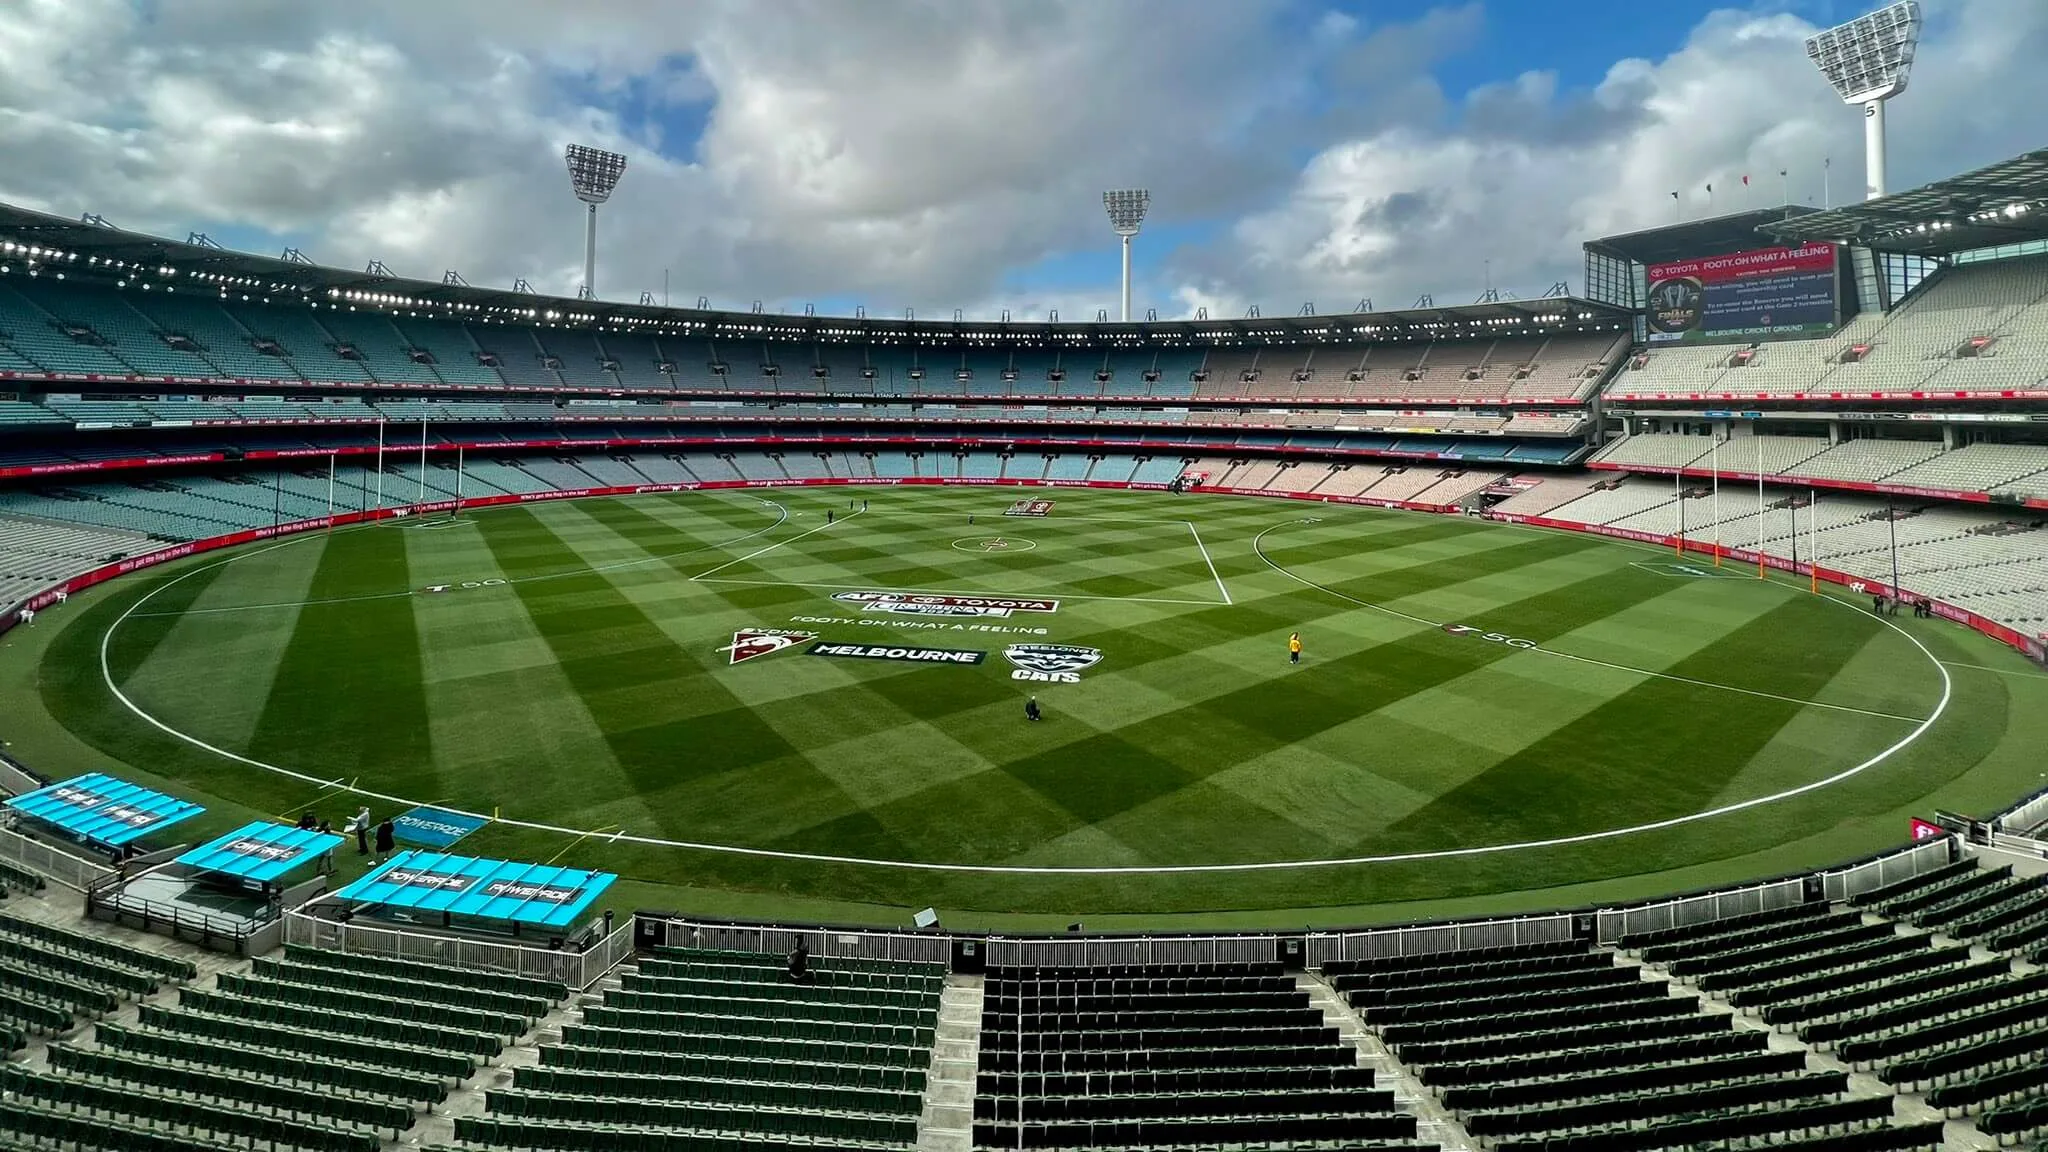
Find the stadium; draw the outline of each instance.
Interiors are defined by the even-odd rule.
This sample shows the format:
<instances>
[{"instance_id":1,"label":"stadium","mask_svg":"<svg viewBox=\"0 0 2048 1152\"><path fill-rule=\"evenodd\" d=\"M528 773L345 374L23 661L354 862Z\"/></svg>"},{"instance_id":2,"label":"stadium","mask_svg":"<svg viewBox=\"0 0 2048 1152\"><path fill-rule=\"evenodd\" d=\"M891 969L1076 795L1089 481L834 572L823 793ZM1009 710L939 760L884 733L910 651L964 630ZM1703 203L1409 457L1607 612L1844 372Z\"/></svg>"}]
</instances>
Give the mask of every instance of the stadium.
<instances>
[{"instance_id":1,"label":"stadium","mask_svg":"<svg viewBox=\"0 0 2048 1152\"><path fill-rule=\"evenodd\" d=\"M1150 196L1104 195L1126 264L1119 319L995 321L727 311L598 297L592 238L576 298L326 266L0 204L0 1037L0 1148L132 1150L978 1148L1882 1152L2048 1144L2048 381L2048 151L2031 151L1896 193L1884 190L1883 102L1902 90L1921 16L1910 0L1814 37L1814 62L1874 124L1864 200L1748 209L1581 240L1581 290L1282 317L1132 316L1129 253ZM591 231L628 158L572 144L566 160Z\"/></svg>"}]
</instances>

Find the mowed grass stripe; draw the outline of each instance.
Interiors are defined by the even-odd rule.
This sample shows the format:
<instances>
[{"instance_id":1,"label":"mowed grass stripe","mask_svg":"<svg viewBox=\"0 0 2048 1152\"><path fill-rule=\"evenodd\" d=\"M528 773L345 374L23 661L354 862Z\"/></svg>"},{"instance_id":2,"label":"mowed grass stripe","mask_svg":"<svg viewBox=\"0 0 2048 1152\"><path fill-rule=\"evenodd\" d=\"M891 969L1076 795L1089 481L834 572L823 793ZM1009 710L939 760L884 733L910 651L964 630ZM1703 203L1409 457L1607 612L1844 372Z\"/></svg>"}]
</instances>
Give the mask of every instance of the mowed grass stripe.
<instances>
[{"instance_id":1,"label":"mowed grass stripe","mask_svg":"<svg viewBox=\"0 0 2048 1152\"><path fill-rule=\"evenodd\" d=\"M402 528L384 527L331 537L308 591L315 602L302 609L277 669L248 750L254 758L326 777L374 779L381 790L409 797L437 797L449 794L434 766L419 644L410 597L358 600L346 598L408 587L412 583Z\"/></svg>"},{"instance_id":2,"label":"mowed grass stripe","mask_svg":"<svg viewBox=\"0 0 2048 1152\"><path fill-rule=\"evenodd\" d=\"M807 825L848 819L858 806L804 761L798 751L746 704L734 697L614 580L629 581L633 574L622 570L514 586L514 591L604 737L616 764L657 821L659 834L682 839L715 838L747 830L757 836L795 821ZM890 843L878 826L857 829L864 844ZM511 529L514 540L544 527L530 521ZM557 546L572 555L575 549L559 541Z\"/></svg>"},{"instance_id":3,"label":"mowed grass stripe","mask_svg":"<svg viewBox=\"0 0 2048 1152\"><path fill-rule=\"evenodd\" d=\"M1715 692L1668 680L1648 680L1541 739L1413 813L1388 832L1388 841L1404 850L1461 842L1502 842L1563 836L1652 822L1705 809L1802 708L1801 704ZM1760 652L1784 653L1777 684L1795 696L1820 690L1867 639L1795 601L1787 601L1670 667L1672 674L1705 680L1725 679L1740 665L1755 665ZM1787 787L1827 773L1817 770L1803 779L1788 774L1778 780Z\"/></svg>"},{"instance_id":4,"label":"mowed grass stripe","mask_svg":"<svg viewBox=\"0 0 2048 1152\"><path fill-rule=\"evenodd\" d=\"M1230 829L1269 826L1274 813L1216 786L1198 789L1199 804L1167 800L1175 793L1253 757L1265 755L1515 654L1516 649L1427 630L1299 667L1288 666L1277 648L1264 666L1222 659L1256 677L1251 683L1091 737L1051 755L1004 763L1004 770L1092 822L1102 822L1117 839L1162 863L1259 858L1271 850L1235 837ZM1537 621L1558 618L1569 604L1579 619L1610 613L1655 595L1660 588L1647 582L1615 582L1603 575L1526 597L1495 611Z\"/></svg>"},{"instance_id":5,"label":"mowed grass stripe","mask_svg":"<svg viewBox=\"0 0 2048 1152\"><path fill-rule=\"evenodd\" d=\"M422 663L437 768L463 792L491 796L496 803L515 801L526 815L546 814L574 826L591 827L607 802L621 807L605 813L615 824L631 819L653 826L643 801L613 758L593 717L565 679L551 649L509 593L454 593L414 597L415 621L422 643ZM430 561L470 573L476 581L505 577L481 530L407 533L408 548L416 563ZM518 781L516 797L492 790L497 781Z\"/></svg>"},{"instance_id":6,"label":"mowed grass stripe","mask_svg":"<svg viewBox=\"0 0 2048 1152\"><path fill-rule=\"evenodd\" d=\"M144 708L210 743L233 749L246 749L264 709L289 638L294 633L326 547L326 536L298 536L269 550L248 553L218 568L218 577L202 585L203 591L188 604L160 645L124 680L124 689ZM161 599L145 604L143 612L156 611Z\"/></svg>"}]
</instances>

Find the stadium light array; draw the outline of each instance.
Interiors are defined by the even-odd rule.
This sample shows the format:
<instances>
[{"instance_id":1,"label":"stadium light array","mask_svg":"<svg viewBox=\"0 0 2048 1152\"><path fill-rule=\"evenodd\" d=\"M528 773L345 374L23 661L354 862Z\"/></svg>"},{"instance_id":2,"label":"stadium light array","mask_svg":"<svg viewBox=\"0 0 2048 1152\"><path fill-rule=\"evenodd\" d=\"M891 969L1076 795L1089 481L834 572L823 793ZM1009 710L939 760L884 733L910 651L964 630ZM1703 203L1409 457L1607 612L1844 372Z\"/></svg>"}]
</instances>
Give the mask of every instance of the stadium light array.
<instances>
[{"instance_id":1,"label":"stadium light array","mask_svg":"<svg viewBox=\"0 0 2048 1152\"><path fill-rule=\"evenodd\" d=\"M1131 307L1131 240L1138 233L1149 207L1149 191L1142 189L1107 190L1103 195L1104 205L1113 227L1121 242L1121 301L1120 322L1129 323Z\"/></svg>"},{"instance_id":2,"label":"stadium light array","mask_svg":"<svg viewBox=\"0 0 2048 1152\"><path fill-rule=\"evenodd\" d=\"M621 154L581 145L571 144L566 148L565 159L575 196L587 205L585 270L583 296L595 300L594 274L597 207L607 201L619 182L627 165L627 158Z\"/></svg>"},{"instance_id":3,"label":"stadium light array","mask_svg":"<svg viewBox=\"0 0 2048 1152\"><path fill-rule=\"evenodd\" d=\"M1846 104L1862 106L1865 119L1866 200L1884 196L1886 184L1885 102L1905 91L1922 26L1922 15L1918 0L1901 0L1887 7L1808 38L1805 45L1809 56Z\"/></svg>"}]
</instances>

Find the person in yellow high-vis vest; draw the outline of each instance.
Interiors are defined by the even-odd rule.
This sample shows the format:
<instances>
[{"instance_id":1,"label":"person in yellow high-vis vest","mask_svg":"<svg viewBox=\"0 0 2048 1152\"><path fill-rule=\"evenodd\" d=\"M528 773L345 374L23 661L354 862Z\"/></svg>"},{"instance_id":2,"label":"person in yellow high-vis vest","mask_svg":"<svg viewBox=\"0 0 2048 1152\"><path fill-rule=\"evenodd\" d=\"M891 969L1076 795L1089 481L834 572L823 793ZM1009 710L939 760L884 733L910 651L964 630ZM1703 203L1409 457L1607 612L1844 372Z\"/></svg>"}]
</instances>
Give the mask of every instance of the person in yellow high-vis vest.
<instances>
[{"instance_id":1,"label":"person in yellow high-vis vest","mask_svg":"<svg viewBox=\"0 0 2048 1152\"><path fill-rule=\"evenodd\" d=\"M1298 632L1291 634L1288 643L1289 658L1291 664L1299 664L1302 650L1302 642Z\"/></svg>"}]
</instances>

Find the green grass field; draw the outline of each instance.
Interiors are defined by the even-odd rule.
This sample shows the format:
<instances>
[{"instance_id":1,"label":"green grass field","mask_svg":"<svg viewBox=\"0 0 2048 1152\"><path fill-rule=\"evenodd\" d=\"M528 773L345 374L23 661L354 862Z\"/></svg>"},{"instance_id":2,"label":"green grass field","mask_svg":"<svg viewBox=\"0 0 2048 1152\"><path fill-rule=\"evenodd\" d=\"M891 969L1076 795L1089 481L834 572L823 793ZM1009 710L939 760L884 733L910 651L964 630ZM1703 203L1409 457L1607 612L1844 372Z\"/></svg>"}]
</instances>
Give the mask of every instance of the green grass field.
<instances>
[{"instance_id":1,"label":"green grass field","mask_svg":"<svg viewBox=\"0 0 2048 1152\"><path fill-rule=\"evenodd\" d=\"M333 780L384 796L503 815L458 850L611 869L628 878L620 900L715 914L885 920L934 904L956 925L1292 925L1506 911L1631 898L1826 864L1901 842L1907 814L1992 810L2040 784L2048 679L1989 641L1937 621L1878 622L1860 604L1735 570L1683 572L1648 547L1459 519L1243 498L1059 491L1048 518L1003 518L1017 489L872 489L684 494L542 504L307 536L192 560L99 589L9 636L0 664L12 753L53 776L100 768L163 784L213 806L203 830L314 807L340 820L357 801ZM813 656L806 641L735 665L722 650L747 628L802 630L832 643L983 651L978 665ZM862 611L843 591L903 591L1057 599L1057 611L955 619ZM1006 646L1047 642L1101 653L1069 683L1017 680ZM1048 718L1027 723L1022 701L1035 692ZM1290 631L1306 641L1299 667L1285 655Z\"/></svg>"}]
</instances>

